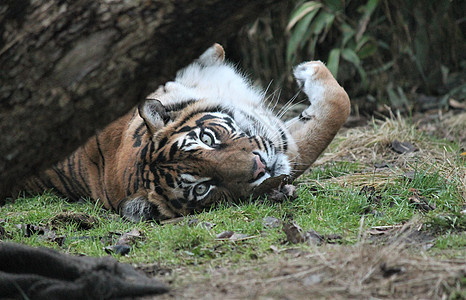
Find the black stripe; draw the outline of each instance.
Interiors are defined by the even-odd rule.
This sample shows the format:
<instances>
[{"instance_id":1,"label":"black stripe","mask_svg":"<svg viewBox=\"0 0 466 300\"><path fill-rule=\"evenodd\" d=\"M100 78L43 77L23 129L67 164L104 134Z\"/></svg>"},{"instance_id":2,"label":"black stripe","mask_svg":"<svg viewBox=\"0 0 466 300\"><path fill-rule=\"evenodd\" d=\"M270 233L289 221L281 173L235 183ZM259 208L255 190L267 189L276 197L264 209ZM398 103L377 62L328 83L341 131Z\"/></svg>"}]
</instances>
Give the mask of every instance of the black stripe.
<instances>
[{"instance_id":1,"label":"black stripe","mask_svg":"<svg viewBox=\"0 0 466 300\"><path fill-rule=\"evenodd\" d=\"M156 158L155 161L159 163L163 163L167 161L167 160L163 152L160 152Z\"/></svg>"},{"instance_id":2,"label":"black stripe","mask_svg":"<svg viewBox=\"0 0 466 300\"><path fill-rule=\"evenodd\" d=\"M146 128L145 123L141 123L136 129L133 134L134 144L133 142L133 147L139 147L141 144L141 138L143 133L145 133L145 130L142 134L141 131Z\"/></svg>"},{"instance_id":3,"label":"black stripe","mask_svg":"<svg viewBox=\"0 0 466 300\"><path fill-rule=\"evenodd\" d=\"M46 189L54 189L61 193L62 195L62 191L58 190L55 185L54 185L50 179L50 177L45 174L44 175L37 178L36 177L35 183L39 185L39 186L42 191ZM46 178L42 177L45 176L46 176Z\"/></svg>"},{"instance_id":4,"label":"black stripe","mask_svg":"<svg viewBox=\"0 0 466 300\"><path fill-rule=\"evenodd\" d=\"M165 176L165 180L167 185L172 188L175 188L174 181L174 180L170 173L166 173Z\"/></svg>"},{"instance_id":5,"label":"black stripe","mask_svg":"<svg viewBox=\"0 0 466 300\"><path fill-rule=\"evenodd\" d=\"M174 132L174 134L182 133L183 132L187 132L192 130L196 128L196 127L187 126L183 126L183 127Z\"/></svg>"},{"instance_id":6,"label":"black stripe","mask_svg":"<svg viewBox=\"0 0 466 300\"><path fill-rule=\"evenodd\" d=\"M181 209L182 207L182 205L178 199L171 199L170 201L171 205L172 205L177 209Z\"/></svg>"},{"instance_id":7,"label":"black stripe","mask_svg":"<svg viewBox=\"0 0 466 300\"><path fill-rule=\"evenodd\" d=\"M260 150L261 148L261 144L259 140L258 140L256 136L251 137L253 140L257 145Z\"/></svg>"},{"instance_id":8,"label":"black stripe","mask_svg":"<svg viewBox=\"0 0 466 300\"><path fill-rule=\"evenodd\" d=\"M140 153L140 158L141 160L144 164L147 163L147 154L149 150L150 142L146 144L142 149Z\"/></svg>"},{"instance_id":9,"label":"black stripe","mask_svg":"<svg viewBox=\"0 0 466 300\"><path fill-rule=\"evenodd\" d=\"M72 187L70 187L68 180L66 177L58 167L59 166L56 166L52 167L52 169L55 173L57 176L57 177L61 184L61 186L64 190L66 197L67 197L71 200L75 201L79 199L79 197L76 197L75 193L72 191ZM62 189L58 189L60 190L64 191Z\"/></svg>"},{"instance_id":10,"label":"black stripe","mask_svg":"<svg viewBox=\"0 0 466 300\"><path fill-rule=\"evenodd\" d=\"M74 152L67 160L67 165L70 176L75 189L78 190L79 195L83 197L86 196L90 196L87 192L86 190L78 179L78 174L82 175L80 172L76 173L76 171L75 167L73 163L75 160L76 155ZM79 169L77 170L80 171ZM79 164L78 167L79 168Z\"/></svg>"},{"instance_id":11,"label":"black stripe","mask_svg":"<svg viewBox=\"0 0 466 300\"><path fill-rule=\"evenodd\" d=\"M132 194L131 189L130 191L131 185L131 181L133 174L134 173L130 173L128 179L128 183L126 189L126 195L128 196ZM125 172L126 174L126 169ZM125 175L124 177L126 177Z\"/></svg>"},{"instance_id":12,"label":"black stripe","mask_svg":"<svg viewBox=\"0 0 466 300\"><path fill-rule=\"evenodd\" d=\"M105 158L103 154L98 136L98 134L95 135L95 136L97 148L98 148L99 154L101 158L102 166L102 168L98 168L99 172L99 181L103 184L103 188L104 194L108 203L115 212L115 208L109 198L108 193L106 186L105 175ZM102 175L101 173L102 170Z\"/></svg>"},{"instance_id":13,"label":"black stripe","mask_svg":"<svg viewBox=\"0 0 466 300\"><path fill-rule=\"evenodd\" d=\"M196 124L199 128L201 126L203 122L209 120L213 119L217 119L219 118L213 115L207 114L205 115L200 118L196 120Z\"/></svg>"},{"instance_id":14,"label":"black stripe","mask_svg":"<svg viewBox=\"0 0 466 300\"><path fill-rule=\"evenodd\" d=\"M82 165L82 159L78 159L78 174L82 181L85 185L85 189L88 196L92 195L87 181L84 177Z\"/></svg>"},{"instance_id":15,"label":"black stripe","mask_svg":"<svg viewBox=\"0 0 466 300\"><path fill-rule=\"evenodd\" d=\"M192 99L190 100L189 100L172 104L169 104L165 106L166 111L168 112L179 111L184 109L191 104L195 103L198 100Z\"/></svg>"},{"instance_id":16,"label":"black stripe","mask_svg":"<svg viewBox=\"0 0 466 300\"><path fill-rule=\"evenodd\" d=\"M179 149L178 145L178 141L177 141L173 143L170 148L169 155L169 160L173 160L174 158L174 156Z\"/></svg>"},{"instance_id":17,"label":"black stripe","mask_svg":"<svg viewBox=\"0 0 466 300\"><path fill-rule=\"evenodd\" d=\"M285 153L287 151L288 147L287 137L285 132L283 131L281 127L278 127L282 140L282 149L283 147L282 152Z\"/></svg>"},{"instance_id":18,"label":"black stripe","mask_svg":"<svg viewBox=\"0 0 466 300\"><path fill-rule=\"evenodd\" d=\"M168 139L169 138L165 137L159 142L156 152L157 151L165 146L168 141Z\"/></svg>"},{"instance_id":19,"label":"black stripe","mask_svg":"<svg viewBox=\"0 0 466 300\"><path fill-rule=\"evenodd\" d=\"M224 131L228 134L231 135L236 134L245 136L245 134L243 133L238 133L235 131L233 131L233 128L230 128L226 126L225 125L220 123L221 124L215 124L211 126L213 127L209 127L216 135L217 136L221 135L218 133L223 130Z\"/></svg>"},{"instance_id":20,"label":"black stripe","mask_svg":"<svg viewBox=\"0 0 466 300\"><path fill-rule=\"evenodd\" d=\"M231 117L233 117L231 111L219 105L218 106L206 107L201 109L197 111L191 112L190 114L180 121L178 127L184 126L184 124L188 122L192 117L198 114L205 113L214 112L218 112L226 114L230 116Z\"/></svg>"}]
</instances>

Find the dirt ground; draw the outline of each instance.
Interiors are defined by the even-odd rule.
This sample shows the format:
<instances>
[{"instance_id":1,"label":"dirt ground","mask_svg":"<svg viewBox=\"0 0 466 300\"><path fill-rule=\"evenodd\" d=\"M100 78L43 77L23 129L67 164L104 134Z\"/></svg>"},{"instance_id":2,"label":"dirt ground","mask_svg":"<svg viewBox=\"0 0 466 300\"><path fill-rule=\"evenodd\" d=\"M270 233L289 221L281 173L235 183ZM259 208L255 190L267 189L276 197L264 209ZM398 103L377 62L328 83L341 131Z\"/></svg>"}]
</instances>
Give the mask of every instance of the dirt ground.
<instances>
[{"instance_id":1,"label":"dirt ground","mask_svg":"<svg viewBox=\"0 0 466 300\"><path fill-rule=\"evenodd\" d=\"M291 248L281 253L273 253L256 264L230 265L214 268L202 267L195 271L192 267L169 270L161 270L152 265L157 278L161 279L173 287L169 293L155 299L463 299L466 295L466 261L462 259L441 260L427 256L424 250L430 246L431 236L417 233L413 230L409 235L409 239L396 237L383 243L366 240L354 246L328 245L321 247L316 247L310 253ZM145 266L144 270L148 272L152 266Z\"/></svg>"}]
</instances>

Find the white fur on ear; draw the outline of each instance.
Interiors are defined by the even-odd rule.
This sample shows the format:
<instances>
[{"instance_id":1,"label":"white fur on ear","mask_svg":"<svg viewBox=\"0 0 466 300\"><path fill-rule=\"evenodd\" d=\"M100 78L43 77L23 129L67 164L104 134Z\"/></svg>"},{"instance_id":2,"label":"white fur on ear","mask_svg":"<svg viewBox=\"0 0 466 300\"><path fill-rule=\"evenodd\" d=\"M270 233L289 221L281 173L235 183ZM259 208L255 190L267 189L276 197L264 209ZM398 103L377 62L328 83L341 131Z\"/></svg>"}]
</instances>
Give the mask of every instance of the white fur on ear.
<instances>
[{"instance_id":1,"label":"white fur on ear","mask_svg":"<svg viewBox=\"0 0 466 300\"><path fill-rule=\"evenodd\" d=\"M209 48L199 57L198 61L201 65L205 66L209 66L216 65L223 63L225 57L225 53L223 48L220 44L216 43L214 45Z\"/></svg>"},{"instance_id":2,"label":"white fur on ear","mask_svg":"<svg viewBox=\"0 0 466 300\"><path fill-rule=\"evenodd\" d=\"M152 135L167 124L170 119L170 115L166 112L165 108L159 100L153 99L149 99L142 103L138 106L139 114L143 119L151 135Z\"/></svg>"}]
</instances>

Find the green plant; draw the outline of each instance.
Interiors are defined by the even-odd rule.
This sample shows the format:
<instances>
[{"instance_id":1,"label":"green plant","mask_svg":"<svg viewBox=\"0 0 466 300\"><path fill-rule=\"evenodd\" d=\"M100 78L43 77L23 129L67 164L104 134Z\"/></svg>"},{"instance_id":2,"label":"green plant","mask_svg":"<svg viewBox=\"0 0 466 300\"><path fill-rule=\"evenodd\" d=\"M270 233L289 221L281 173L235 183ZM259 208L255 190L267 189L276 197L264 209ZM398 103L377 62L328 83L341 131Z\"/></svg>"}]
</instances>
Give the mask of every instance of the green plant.
<instances>
[{"instance_id":1,"label":"green plant","mask_svg":"<svg viewBox=\"0 0 466 300\"><path fill-rule=\"evenodd\" d=\"M287 62L294 63L296 52L305 48L311 57L315 57L317 43L322 43L328 36L331 32L336 38L332 39L331 49L328 55L327 62L328 67L334 76L338 77L340 66L340 60L343 59L352 65L357 71L361 79L363 86L367 86L367 76L362 61L375 53L377 49L377 43L375 37L366 31L372 15L379 4L379 0L369 0L365 3L358 6L357 10L358 16L350 18L346 15L346 10L350 2L335 0L327 0L322 2L312 1L308 1L301 4L292 12L287 28L290 35L287 50Z\"/></svg>"}]
</instances>

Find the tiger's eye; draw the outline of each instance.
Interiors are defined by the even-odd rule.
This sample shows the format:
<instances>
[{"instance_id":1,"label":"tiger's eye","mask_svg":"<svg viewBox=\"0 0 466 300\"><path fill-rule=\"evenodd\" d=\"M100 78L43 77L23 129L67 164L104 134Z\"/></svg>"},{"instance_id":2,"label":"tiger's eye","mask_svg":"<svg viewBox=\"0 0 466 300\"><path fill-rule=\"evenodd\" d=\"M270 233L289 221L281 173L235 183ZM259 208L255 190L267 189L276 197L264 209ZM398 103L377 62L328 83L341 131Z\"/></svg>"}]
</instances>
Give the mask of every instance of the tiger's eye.
<instances>
[{"instance_id":1,"label":"tiger's eye","mask_svg":"<svg viewBox=\"0 0 466 300\"><path fill-rule=\"evenodd\" d=\"M200 137L201 141L205 144L209 146L212 146L214 143L214 138L211 133L207 132L203 132Z\"/></svg>"},{"instance_id":2,"label":"tiger's eye","mask_svg":"<svg viewBox=\"0 0 466 300\"><path fill-rule=\"evenodd\" d=\"M207 193L209 189L209 185L204 183L203 183L196 185L194 189L194 194L197 196L202 196Z\"/></svg>"}]
</instances>

